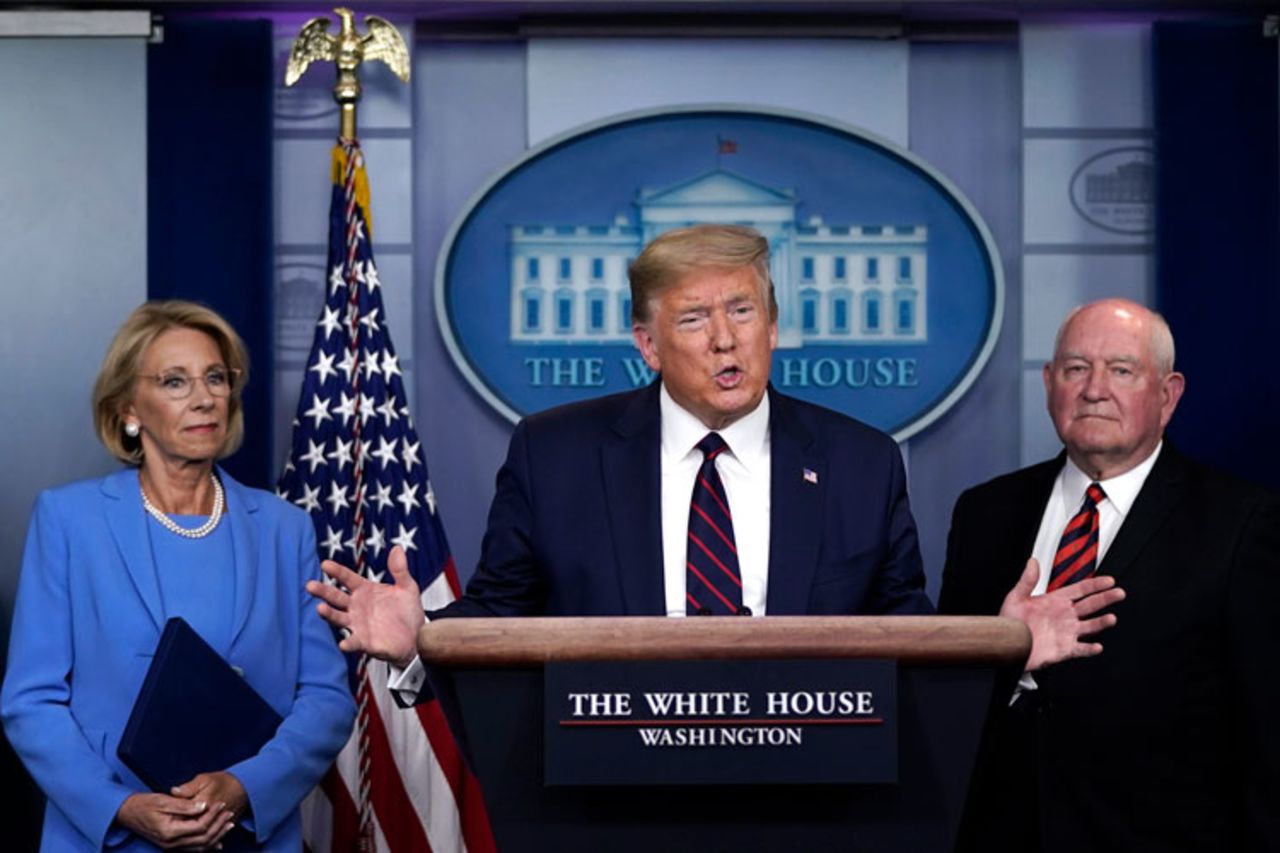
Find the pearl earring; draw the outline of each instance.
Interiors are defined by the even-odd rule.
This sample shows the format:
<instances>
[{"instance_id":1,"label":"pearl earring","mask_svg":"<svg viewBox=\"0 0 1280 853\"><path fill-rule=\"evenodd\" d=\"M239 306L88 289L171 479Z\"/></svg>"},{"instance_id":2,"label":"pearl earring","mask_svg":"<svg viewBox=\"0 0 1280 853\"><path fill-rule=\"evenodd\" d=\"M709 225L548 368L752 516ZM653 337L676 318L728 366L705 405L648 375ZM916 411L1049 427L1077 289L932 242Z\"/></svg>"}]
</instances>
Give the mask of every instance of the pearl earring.
<instances>
[{"instance_id":1,"label":"pearl earring","mask_svg":"<svg viewBox=\"0 0 1280 853\"><path fill-rule=\"evenodd\" d=\"M126 435L132 438L137 438L140 433L140 426L137 422L129 421L124 426L124 431Z\"/></svg>"}]
</instances>

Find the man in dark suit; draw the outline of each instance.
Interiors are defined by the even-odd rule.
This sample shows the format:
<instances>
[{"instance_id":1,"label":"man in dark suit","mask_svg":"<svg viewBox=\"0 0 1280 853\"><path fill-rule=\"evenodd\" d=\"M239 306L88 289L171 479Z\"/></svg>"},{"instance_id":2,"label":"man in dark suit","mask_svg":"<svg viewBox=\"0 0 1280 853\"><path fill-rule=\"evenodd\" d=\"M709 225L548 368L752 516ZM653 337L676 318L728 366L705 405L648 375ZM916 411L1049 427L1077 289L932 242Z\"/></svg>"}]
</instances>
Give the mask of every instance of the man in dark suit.
<instances>
[{"instance_id":1,"label":"man in dark suit","mask_svg":"<svg viewBox=\"0 0 1280 853\"><path fill-rule=\"evenodd\" d=\"M734 226L697 226L665 233L650 243L630 267L635 340L642 357L661 379L647 388L538 413L520 422L498 477L479 566L462 599L428 616L509 615L885 614L930 612L900 452L890 437L850 418L779 394L767 385L777 337L777 307L768 273L768 243L757 231ZM395 585L372 584L333 562L321 566L339 585L308 584L325 619L350 632L340 646L406 665L416 662L414 639L423 615L401 557L394 551L388 561ZM1050 623L1057 655L1089 653L1076 639L1081 621L1064 594L1028 604L1027 612L1045 613L1056 603L1063 618ZM1088 591L1105 589L1110 581L1092 579ZM411 691L418 682L412 677L397 686Z\"/></svg>"},{"instance_id":2,"label":"man in dark suit","mask_svg":"<svg viewBox=\"0 0 1280 853\"><path fill-rule=\"evenodd\" d=\"M954 511L939 609L953 614L991 614L1000 609L1009 584L1019 577L1044 589L1099 570L1115 577L1127 595L1107 613L1116 620L1100 653L1031 672L1011 706L994 711L974 783L964 830L964 849L979 851L1280 851L1280 740L1274 729L1280 701L1280 623L1270 611L1280 596L1280 512L1274 495L1211 471L1181 454L1163 434L1184 389L1184 378L1173 370L1173 339L1162 317L1130 301L1108 300L1078 308L1064 323L1044 375L1049 412L1065 449L1057 458L993 480L961 494Z\"/></svg>"}]
</instances>

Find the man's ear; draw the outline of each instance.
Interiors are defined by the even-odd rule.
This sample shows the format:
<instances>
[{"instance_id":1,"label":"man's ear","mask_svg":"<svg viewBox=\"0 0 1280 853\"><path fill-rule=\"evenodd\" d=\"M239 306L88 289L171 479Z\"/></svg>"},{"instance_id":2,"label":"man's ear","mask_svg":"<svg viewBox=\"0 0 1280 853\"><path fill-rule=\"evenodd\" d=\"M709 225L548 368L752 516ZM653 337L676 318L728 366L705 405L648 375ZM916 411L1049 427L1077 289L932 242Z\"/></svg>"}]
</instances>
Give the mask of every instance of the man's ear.
<instances>
[{"instance_id":1,"label":"man's ear","mask_svg":"<svg viewBox=\"0 0 1280 853\"><path fill-rule=\"evenodd\" d=\"M1182 374L1175 371L1168 374L1161 381L1161 391L1162 395L1161 408L1161 414L1162 428L1168 424L1185 389L1185 378Z\"/></svg>"},{"instance_id":2,"label":"man's ear","mask_svg":"<svg viewBox=\"0 0 1280 853\"><path fill-rule=\"evenodd\" d=\"M633 336L636 346L645 362L650 369L657 373L661 372L660 358L654 338L646 324L637 323L633 325Z\"/></svg>"}]
</instances>

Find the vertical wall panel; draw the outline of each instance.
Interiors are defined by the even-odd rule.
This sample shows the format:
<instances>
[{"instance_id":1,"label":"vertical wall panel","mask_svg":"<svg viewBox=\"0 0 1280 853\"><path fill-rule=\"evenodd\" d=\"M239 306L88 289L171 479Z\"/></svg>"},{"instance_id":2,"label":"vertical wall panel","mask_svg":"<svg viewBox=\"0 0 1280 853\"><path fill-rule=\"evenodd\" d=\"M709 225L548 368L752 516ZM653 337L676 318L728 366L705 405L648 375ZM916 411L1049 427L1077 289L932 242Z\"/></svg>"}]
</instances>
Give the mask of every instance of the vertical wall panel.
<instances>
[{"instance_id":1,"label":"vertical wall panel","mask_svg":"<svg viewBox=\"0 0 1280 853\"><path fill-rule=\"evenodd\" d=\"M118 468L96 439L91 420L89 393L104 351L119 322L146 296L146 57L143 39L0 39L0 80L0 119L7 165L0 172L0 279L9 317L0 329L0 361L5 399L0 453L0 662L7 658L9 629L27 524L36 493L43 489ZM14 850L36 849L44 802L6 742L0 739L0 778L5 782L5 847Z\"/></svg>"},{"instance_id":2,"label":"vertical wall panel","mask_svg":"<svg viewBox=\"0 0 1280 853\"><path fill-rule=\"evenodd\" d=\"M272 264L271 25L268 21L168 21L163 42L149 46L147 128L150 151L148 170L148 297L160 299L181 298L204 303L224 316L244 340L251 360L251 378L242 395L246 434L242 447L223 463L233 476L254 487L269 487L274 481L271 420L273 364L271 268Z\"/></svg>"},{"instance_id":3,"label":"vertical wall panel","mask_svg":"<svg viewBox=\"0 0 1280 853\"><path fill-rule=\"evenodd\" d=\"M1280 457L1274 446L1280 427L1280 377L1273 365L1277 320L1280 316L1280 162L1280 117L1277 110L1277 39L1264 37L1260 19L1233 24L1162 23L1156 26L1156 126L1159 149L1157 289L1159 302L1177 338L1179 368L1187 375L1187 390L1169 432L1187 452L1239 475L1280 490Z\"/></svg>"},{"instance_id":4,"label":"vertical wall panel","mask_svg":"<svg viewBox=\"0 0 1280 853\"><path fill-rule=\"evenodd\" d=\"M22 83L0 87L0 126L4 127L7 166L0 174L0 259L10 319L0 330L0 364L4 364L5 414L0 436L4 488L0 490L0 620L5 648L26 525L36 492L47 487L113 470L116 464L97 441L91 425L90 398L93 381L111 335L130 310L146 298L146 57L143 39L0 39L0 79Z\"/></svg>"},{"instance_id":5,"label":"vertical wall panel","mask_svg":"<svg viewBox=\"0 0 1280 853\"><path fill-rule=\"evenodd\" d=\"M968 197L990 229L1002 260L1005 283L1005 310L1000 339L985 369L966 396L938 422L911 440L910 494L920 533L930 591L937 595L945 552L945 540L955 499L963 489L1018 466L1020 396L1018 334L1022 306L1018 259L1021 240L1019 209L1020 84L1017 45L1013 42L913 44L910 56L910 147L949 178Z\"/></svg>"}]
</instances>

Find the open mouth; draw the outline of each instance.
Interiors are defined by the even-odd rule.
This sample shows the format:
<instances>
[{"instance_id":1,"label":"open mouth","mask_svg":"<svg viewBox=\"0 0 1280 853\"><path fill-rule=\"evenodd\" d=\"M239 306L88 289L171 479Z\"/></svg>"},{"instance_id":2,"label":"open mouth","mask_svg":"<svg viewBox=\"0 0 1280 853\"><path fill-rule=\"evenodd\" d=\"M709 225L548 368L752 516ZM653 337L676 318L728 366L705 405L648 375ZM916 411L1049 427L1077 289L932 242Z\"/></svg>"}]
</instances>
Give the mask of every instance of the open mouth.
<instances>
[{"instance_id":1,"label":"open mouth","mask_svg":"<svg viewBox=\"0 0 1280 853\"><path fill-rule=\"evenodd\" d=\"M740 368L736 366L729 366L716 373L714 377L717 386L723 389L735 388L742 380L744 375Z\"/></svg>"}]
</instances>

